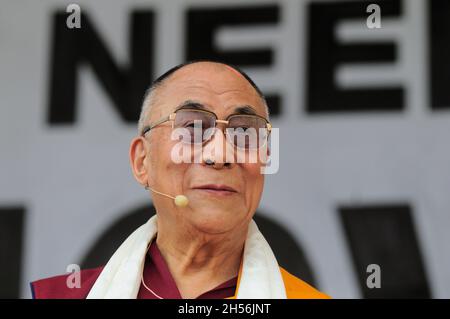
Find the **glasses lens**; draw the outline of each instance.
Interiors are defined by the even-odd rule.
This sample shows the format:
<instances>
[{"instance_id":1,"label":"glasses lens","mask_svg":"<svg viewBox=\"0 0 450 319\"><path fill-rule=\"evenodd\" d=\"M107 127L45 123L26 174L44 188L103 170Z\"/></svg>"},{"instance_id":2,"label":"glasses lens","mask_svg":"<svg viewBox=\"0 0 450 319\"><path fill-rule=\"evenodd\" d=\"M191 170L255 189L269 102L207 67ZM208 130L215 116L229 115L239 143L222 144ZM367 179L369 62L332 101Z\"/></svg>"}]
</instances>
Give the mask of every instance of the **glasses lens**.
<instances>
[{"instance_id":1,"label":"glasses lens","mask_svg":"<svg viewBox=\"0 0 450 319\"><path fill-rule=\"evenodd\" d=\"M200 110L196 110L180 109L176 113L174 124L174 128L179 128L186 129L188 134L188 140L185 142L192 143L201 143L210 138L211 136L212 128L214 128L216 119L214 115ZM193 130L197 128L202 130Z\"/></svg>"},{"instance_id":2,"label":"glasses lens","mask_svg":"<svg viewBox=\"0 0 450 319\"><path fill-rule=\"evenodd\" d=\"M227 136L234 146L244 149L256 149L264 145L267 139L267 125L265 120L259 117L250 115L236 115L229 118L229 123L227 131Z\"/></svg>"}]
</instances>

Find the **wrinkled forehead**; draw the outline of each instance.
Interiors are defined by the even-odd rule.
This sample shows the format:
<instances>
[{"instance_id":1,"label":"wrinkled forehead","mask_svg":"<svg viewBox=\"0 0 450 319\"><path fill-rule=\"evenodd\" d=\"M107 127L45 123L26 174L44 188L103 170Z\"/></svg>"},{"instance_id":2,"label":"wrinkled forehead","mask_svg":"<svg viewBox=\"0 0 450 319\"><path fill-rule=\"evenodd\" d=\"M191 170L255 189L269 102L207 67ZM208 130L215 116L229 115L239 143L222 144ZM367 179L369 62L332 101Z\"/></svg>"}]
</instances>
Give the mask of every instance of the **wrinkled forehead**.
<instances>
[{"instance_id":1,"label":"wrinkled forehead","mask_svg":"<svg viewBox=\"0 0 450 319\"><path fill-rule=\"evenodd\" d=\"M256 114L267 117L265 106L263 100L249 82L238 72L232 68L224 65L225 66L203 67L188 66L177 71L170 77L157 89L157 93L155 97L155 103L150 117L152 121L160 117L168 114L187 101L195 101L202 104L208 109L214 112L221 117L225 117L233 112L236 107L245 105L254 109Z\"/></svg>"}]
</instances>

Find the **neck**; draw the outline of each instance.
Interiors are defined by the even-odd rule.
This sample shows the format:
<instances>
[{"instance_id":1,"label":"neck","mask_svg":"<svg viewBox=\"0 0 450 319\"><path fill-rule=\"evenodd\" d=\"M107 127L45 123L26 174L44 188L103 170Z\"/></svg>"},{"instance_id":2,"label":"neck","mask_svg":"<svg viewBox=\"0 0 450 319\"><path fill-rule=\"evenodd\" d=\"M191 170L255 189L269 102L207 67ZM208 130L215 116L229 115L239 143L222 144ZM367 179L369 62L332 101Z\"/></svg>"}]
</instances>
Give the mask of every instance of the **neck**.
<instances>
[{"instance_id":1,"label":"neck","mask_svg":"<svg viewBox=\"0 0 450 319\"><path fill-rule=\"evenodd\" d=\"M208 234L192 227L188 227L184 225L179 229L171 223L167 226L161 218L158 218L158 233L156 241L159 249L168 266L171 273L183 298L192 298L219 285L224 282L233 278L238 275L240 265L245 241L247 234L248 224L228 232L217 234Z\"/></svg>"}]
</instances>

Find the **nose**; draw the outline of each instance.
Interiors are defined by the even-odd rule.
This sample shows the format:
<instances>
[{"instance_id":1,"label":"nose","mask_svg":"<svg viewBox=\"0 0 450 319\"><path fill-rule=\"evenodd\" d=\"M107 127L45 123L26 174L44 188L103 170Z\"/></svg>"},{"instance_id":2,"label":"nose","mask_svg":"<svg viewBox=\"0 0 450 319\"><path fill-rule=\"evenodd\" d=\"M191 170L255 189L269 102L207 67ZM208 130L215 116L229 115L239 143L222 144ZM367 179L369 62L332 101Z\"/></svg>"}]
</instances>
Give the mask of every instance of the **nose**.
<instances>
[{"instance_id":1,"label":"nose","mask_svg":"<svg viewBox=\"0 0 450 319\"><path fill-rule=\"evenodd\" d=\"M227 143L225 135L221 129L215 128L212 137L204 144L202 157L202 161L203 165L210 166L216 169L231 168L233 163L234 155L234 151L232 147Z\"/></svg>"}]
</instances>

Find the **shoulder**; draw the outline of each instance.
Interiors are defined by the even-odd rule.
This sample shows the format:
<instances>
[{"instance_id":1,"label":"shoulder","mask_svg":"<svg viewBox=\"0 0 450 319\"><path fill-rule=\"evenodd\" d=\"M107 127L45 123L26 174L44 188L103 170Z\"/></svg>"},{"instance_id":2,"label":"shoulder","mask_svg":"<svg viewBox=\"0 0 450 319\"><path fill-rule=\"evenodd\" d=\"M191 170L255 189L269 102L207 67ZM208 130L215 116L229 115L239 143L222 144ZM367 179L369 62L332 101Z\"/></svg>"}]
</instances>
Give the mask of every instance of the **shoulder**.
<instances>
[{"instance_id":1,"label":"shoulder","mask_svg":"<svg viewBox=\"0 0 450 319\"><path fill-rule=\"evenodd\" d=\"M287 297L289 299L330 299L331 297L321 292L315 288L305 282L299 278L291 274L287 271L284 268L280 267L280 271L282 275L283 281L285 285Z\"/></svg>"},{"instance_id":2,"label":"shoulder","mask_svg":"<svg viewBox=\"0 0 450 319\"><path fill-rule=\"evenodd\" d=\"M84 299L86 297L103 269L103 266L97 268L82 270L80 272L80 287L69 288L67 284L67 281L71 275L70 273L66 274L38 280L30 283L33 299Z\"/></svg>"}]
</instances>

